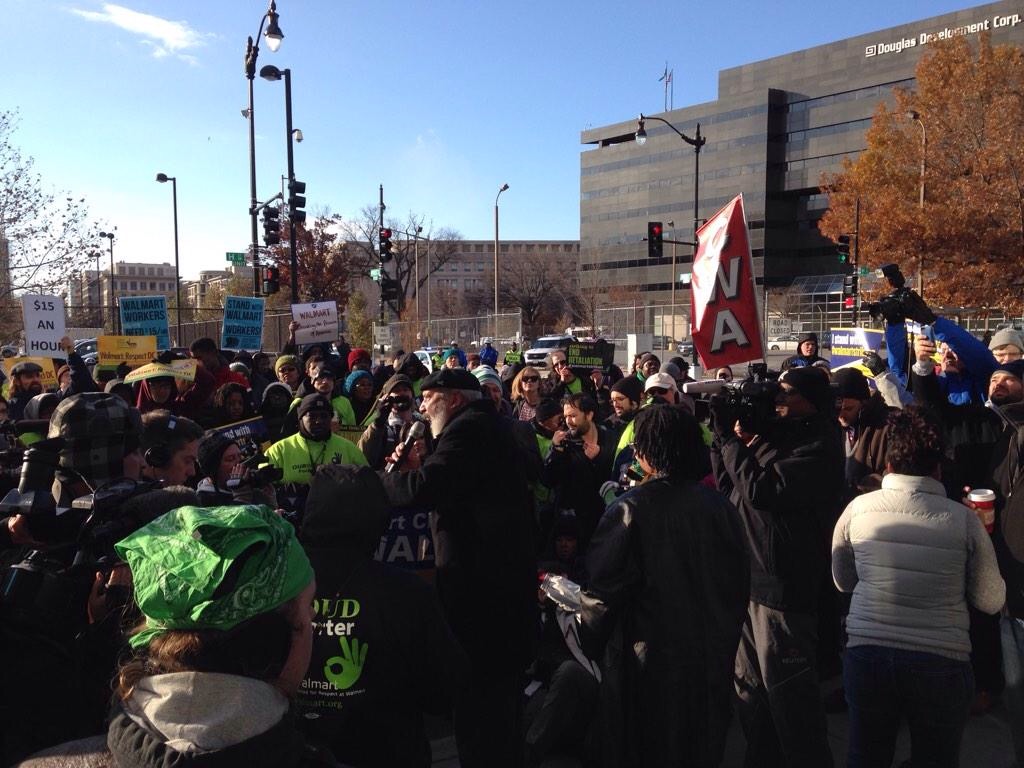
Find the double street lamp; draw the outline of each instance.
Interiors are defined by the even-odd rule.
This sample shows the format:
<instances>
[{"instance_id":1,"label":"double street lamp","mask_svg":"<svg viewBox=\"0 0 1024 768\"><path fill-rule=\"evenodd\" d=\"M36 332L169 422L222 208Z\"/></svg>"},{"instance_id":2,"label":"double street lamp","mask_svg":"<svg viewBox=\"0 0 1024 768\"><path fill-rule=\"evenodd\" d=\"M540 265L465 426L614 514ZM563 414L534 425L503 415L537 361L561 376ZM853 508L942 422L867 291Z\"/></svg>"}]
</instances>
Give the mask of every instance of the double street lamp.
<instances>
[{"instance_id":1,"label":"double street lamp","mask_svg":"<svg viewBox=\"0 0 1024 768\"><path fill-rule=\"evenodd\" d=\"M176 185L176 177L170 177L161 172L156 175L156 181L160 183L172 182L173 215L174 227L175 278L176 335L177 344L181 344L183 339L181 317L180 284L179 249Z\"/></svg>"},{"instance_id":2,"label":"double street lamp","mask_svg":"<svg viewBox=\"0 0 1024 768\"><path fill-rule=\"evenodd\" d=\"M503 192L509 190L509 185L505 182L499 189L495 199L494 212L494 226L495 230L494 243L494 320L493 336L498 337L497 327L499 308L499 209L498 200Z\"/></svg>"},{"instance_id":3,"label":"double street lamp","mask_svg":"<svg viewBox=\"0 0 1024 768\"><path fill-rule=\"evenodd\" d=\"M110 269L110 300L111 324L111 329L119 333L120 329L120 322L115 295L114 266L114 262L113 251L115 236L114 232L100 232L99 237L108 239L109 243Z\"/></svg>"},{"instance_id":4,"label":"double street lamp","mask_svg":"<svg viewBox=\"0 0 1024 768\"><path fill-rule=\"evenodd\" d=\"M258 204L256 182L254 110L253 87L259 50L258 43L249 36L244 61L244 70L248 83L248 107L245 113L248 121L249 135L250 192L251 244L253 263L253 296L261 296L261 286L258 232ZM272 53L279 49L284 36L279 26L275 0L271 0L268 9L261 18L256 40L263 34ZM269 24L264 34L264 24L269 20Z\"/></svg>"}]
</instances>

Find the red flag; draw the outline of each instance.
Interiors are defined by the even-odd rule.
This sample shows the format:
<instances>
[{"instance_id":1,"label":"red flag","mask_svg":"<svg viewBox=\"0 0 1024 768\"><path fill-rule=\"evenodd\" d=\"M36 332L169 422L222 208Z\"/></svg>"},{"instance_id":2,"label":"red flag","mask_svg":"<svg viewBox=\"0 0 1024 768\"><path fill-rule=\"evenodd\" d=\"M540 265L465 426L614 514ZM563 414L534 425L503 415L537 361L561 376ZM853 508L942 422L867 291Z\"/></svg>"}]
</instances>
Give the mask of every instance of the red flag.
<instances>
[{"instance_id":1,"label":"red flag","mask_svg":"<svg viewBox=\"0 0 1024 768\"><path fill-rule=\"evenodd\" d=\"M720 366L760 359L764 356L755 293L755 283L742 195L738 195L697 230L698 248L694 259L691 285L693 314L693 340L703 366L708 371Z\"/></svg>"}]
</instances>

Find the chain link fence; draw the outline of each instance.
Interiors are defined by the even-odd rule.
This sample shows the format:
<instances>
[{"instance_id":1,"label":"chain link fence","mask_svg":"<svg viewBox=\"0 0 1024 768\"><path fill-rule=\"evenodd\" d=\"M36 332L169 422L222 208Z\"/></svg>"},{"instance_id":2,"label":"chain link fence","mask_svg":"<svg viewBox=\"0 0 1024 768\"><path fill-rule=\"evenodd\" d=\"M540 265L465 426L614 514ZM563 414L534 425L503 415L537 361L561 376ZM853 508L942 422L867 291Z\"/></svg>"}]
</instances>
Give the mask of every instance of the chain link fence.
<instances>
[{"instance_id":1,"label":"chain link fence","mask_svg":"<svg viewBox=\"0 0 1024 768\"><path fill-rule=\"evenodd\" d=\"M374 345L378 348L412 350L430 346L440 346L455 341L464 349L470 349L481 344L482 339L489 338L496 349L503 351L513 342L522 343L522 312L504 313L466 317L433 319L429 322L404 321L381 324L373 323Z\"/></svg>"}]
</instances>

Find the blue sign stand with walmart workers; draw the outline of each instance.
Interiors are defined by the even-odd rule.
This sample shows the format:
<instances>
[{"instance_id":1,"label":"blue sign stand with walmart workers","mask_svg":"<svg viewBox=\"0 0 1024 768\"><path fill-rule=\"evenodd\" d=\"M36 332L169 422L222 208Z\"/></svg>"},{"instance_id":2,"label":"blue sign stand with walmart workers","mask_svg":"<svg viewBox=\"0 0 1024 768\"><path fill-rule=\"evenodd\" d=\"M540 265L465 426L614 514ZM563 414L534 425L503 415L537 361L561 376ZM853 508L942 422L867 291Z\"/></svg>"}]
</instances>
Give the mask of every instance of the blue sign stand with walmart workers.
<instances>
[{"instance_id":1,"label":"blue sign stand with walmart workers","mask_svg":"<svg viewBox=\"0 0 1024 768\"><path fill-rule=\"evenodd\" d=\"M126 336L156 336L158 350L170 349L169 324L166 296L161 295L153 296L128 296L120 297L118 302L121 321L122 334Z\"/></svg>"},{"instance_id":2,"label":"blue sign stand with walmart workers","mask_svg":"<svg viewBox=\"0 0 1024 768\"><path fill-rule=\"evenodd\" d=\"M225 300L224 311L224 318L222 326L221 347L225 349L242 349L256 351L261 350L264 315L264 298L227 296Z\"/></svg>"}]
</instances>

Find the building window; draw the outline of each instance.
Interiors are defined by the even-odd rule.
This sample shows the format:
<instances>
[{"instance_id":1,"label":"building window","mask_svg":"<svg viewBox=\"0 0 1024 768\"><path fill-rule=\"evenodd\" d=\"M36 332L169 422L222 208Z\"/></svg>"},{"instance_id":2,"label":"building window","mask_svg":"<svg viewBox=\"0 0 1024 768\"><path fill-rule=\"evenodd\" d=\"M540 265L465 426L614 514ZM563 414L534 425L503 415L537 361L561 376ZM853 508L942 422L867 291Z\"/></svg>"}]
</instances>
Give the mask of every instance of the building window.
<instances>
[{"instance_id":1,"label":"building window","mask_svg":"<svg viewBox=\"0 0 1024 768\"><path fill-rule=\"evenodd\" d=\"M130 284L130 290L137 290L137 281L131 281Z\"/></svg>"}]
</instances>

